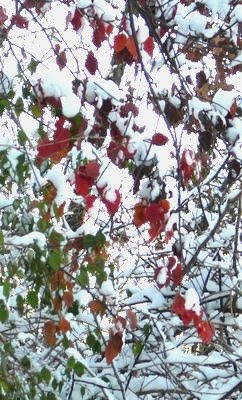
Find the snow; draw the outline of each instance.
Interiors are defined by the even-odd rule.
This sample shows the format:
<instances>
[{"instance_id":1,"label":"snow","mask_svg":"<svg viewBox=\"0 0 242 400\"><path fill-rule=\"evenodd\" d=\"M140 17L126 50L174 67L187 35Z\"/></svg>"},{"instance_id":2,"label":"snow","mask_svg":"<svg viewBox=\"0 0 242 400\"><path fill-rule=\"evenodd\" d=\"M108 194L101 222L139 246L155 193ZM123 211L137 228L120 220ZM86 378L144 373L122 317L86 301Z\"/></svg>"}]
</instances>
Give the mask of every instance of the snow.
<instances>
[{"instance_id":1,"label":"snow","mask_svg":"<svg viewBox=\"0 0 242 400\"><path fill-rule=\"evenodd\" d=\"M200 305L200 300L198 295L195 289L194 288L190 288L186 291L185 296L185 308L188 310L190 310L194 311L198 316L200 313L201 308Z\"/></svg>"},{"instance_id":2,"label":"snow","mask_svg":"<svg viewBox=\"0 0 242 400\"><path fill-rule=\"evenodd\" d=\"M22 154L23 156L23 153L17 149L13 148L11 148L8 153L8 158L10 162L13 169L14 170L16 170L16 168L18 164L19 160L18 159Z\"/></svg>"},{"instance_id":3,"label":"snow","mask_svg":"<svg viewBox=\"0 0 242 400\"><path fill-rule=\"evenodd\" d=\"M163 285L164 285L167 279L167 268L161 268L161 269L158 274L156 279L158 284Z\"/></svg>"},{"instance_id":4,"label":"snow","mask_svg":"<svg viewBox=\"0 0 242 400\"><path fill-rule=\"evenodd\" d=\"M3 195L0 194L0 209L3 208L7 207L12 205L14 201L14 199L8 199Z\"/></svg>"},{"instance_id":5,"label":"snow","mask_svg":"<svg viewBox=\"0 0 242 400\"><path fill-rule=\"evenodd\" d=\"M51 169L50 168L45 176L45 179L52 182L55 187L57 191L57 193L55 199L55 203L59 206L64 203L69 204L70 200L70 198L74 197L74 194L72 189L70 185L66 180L66 178L59 165L54 165Z\"/></svg>"},{"instance_id":6,"label":"snow","mask_svg":"<svg viewBox=\"0 0 242 400\"><path fill-rule=\"evenodd\" d=\"M40 232L34 231L32 232L22 236L14 236L10 238L6 238L5 241L6 244L8 244L16 246L28 246L35 243L41 248L44 248L46 245L46 238L44 234Z\"/></svg>"},{"instance_id":7,"label":"snow","mask_svg":"<svg viewBox=\"0 0 242 400\"><path fill-rule=\"evenodd\" d=\"M227 115L234 100L236 96L236 92L233 90L229 91L225 91L221 89L219 89L215 94L213 98L213 105L215 109L216 110L220 112L224 117Z\"/></svg>"},{"instance_id":8,"label":"snow","mask_svg":"<svg viewBox=\"0 0 242 400\"><path fill-rule=\"evenodd\" d=\"M77 7L81 8L85 8L90 6L91 4L92 6L92 0L77 0Z\"/></svg>"},{"instance_id":9,"label":"snow","mask_svg":"<svg viewBox=\"0 0 242 400\"><path fill-rule=\"evenodd\" d=\"M67 96L63 96L59 99L61 99L62 109L63 114L68 118L71 118L75 116L80 111L81 103L79 98L74 94L70 94Z\"/></svg>"},{"instance_id":10,"label":"snow","mask_svg":"<svg viewBox=\"0 0 242 400\"><path fill-rule=\"evenodd\" d=\"M113 284L109 279L108 281L104 281L101 286L100 289L100 293L105 296L115 296L116 294L116 292L113 286Z\"/></svg>"},{"instance_id":11,"label":"snow","mask_svg":"<svg viewBox=\"0 0 242 400\"><path fill-rule=\"evenodd\" d=\"M54 97L59 98L62 96L67 96L72 93L72 87L71 83L69 79L66 79L66 76L64 72L60 72L60 71L56 69L51 69L53 70L48 70L40 79L41 86L43 90L45 97Z\"/></svg>"}]
</instances>

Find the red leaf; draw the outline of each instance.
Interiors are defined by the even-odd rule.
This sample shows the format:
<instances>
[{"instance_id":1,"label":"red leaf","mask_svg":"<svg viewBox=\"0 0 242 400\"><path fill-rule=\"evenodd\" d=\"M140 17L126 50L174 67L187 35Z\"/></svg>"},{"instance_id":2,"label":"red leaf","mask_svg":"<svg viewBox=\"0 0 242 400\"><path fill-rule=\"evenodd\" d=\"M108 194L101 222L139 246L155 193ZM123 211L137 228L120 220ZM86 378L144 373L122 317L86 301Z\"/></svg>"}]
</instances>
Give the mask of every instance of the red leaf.
<instances>
[{"instance_id":1,"label":"red leaf","mask_svg":"<svg viewBox=\"0 0 242 400\"><path fill-rule=\"evenodd\" d=\"M152 144L159 146L165 145L169 140L166 136L160 133L157 133L153 135L151 141Z\"/></svg>"},{"instance_id":2,"label":"red leaf","mask_svg":"<svg viewBox=\"0 0 242 400\"><path fill-rule=\"evenodd\" d=\"M65 51L64 50L58 54L56 58L56 62L59 67L60 71L66 66L67 60Z\"/></svg>"},{"instance_id":3,"label":"red leaf","mask_svg":"<svg viewBox=\"0 0 242 400\"><path fill-rule=\"evenodd\" d=\"M65 121L65 117L60 117L57 121L55 125L56 129L54 134L54 138L51 142L47 137L40 140L37 147L38 153L38 159L43 160L49 158L55 163L57 163L65 156L66 156L70 148L70 131L63 127Z\"/></svg>"},{"instance_id":4,"label":"red leaf","mask_svg":"<svg viewBox=\"0 0 242 400\"><path fill-rule=\"evenodd\" d=\"M163 288L164 286L168 286L170 282L170 275L169 270L165 267L158 267L160 268L156 268L154 278L157 284L158 288Z\"/></svg>"},{"instance_id":5,"label":"red leaf","mask_svg":"<svg viewBox=\"0 0 242 400\"><path fill-rule=\"evenodd\" d=\"M132 56L135 61L138 59L138 55L135 41L134 40L133 36L132 36L128 37L128 38L126 42L126 48L127 48L129 52Z\"/></svg>"},{"instance_id":6,"label":"red leaf","mask_svg":"<svg viewBox=\"0 0 242 400\"><path fill-rule=\"evenodd\" d=\"M120 34L114 37L114 48L115 52L119 52L123 50L126 47L127 39L126 35L122 34Z\"/></svg>"},{"instance_id":7,"label":"red leaf","mask_svg":"<svg viewBox=\"0 0 242 400\"><path fill-rule=\"evenodd\" d=\"M168 212L170 208L170 204L168 200L167 199L163 199L161 200L160 201L160 206L162 209L164 213L168 213Z\"/></svg>"},{"instance_id":8,"label":"red leaf","mask_svg":"<svg viewBox=\"0 0 242 400\"><path fill-rule=\"evenodd\" d=\"M188 149L185 149L182 154L180 165L181 170L183 175L184 183L186 185L192 176L194 171L195 165L195 156L192 150Z\"/></svg>"},{"instance_id":9,"label":"red leaf","mask_svg":"<svg viewBox=\"0 0 242 400\"><path fill-rule=\"evenodd\" d=\"M111 336L111 337L106 347L105 352L105 356L107 364L110 365L113 360L121 351L123 343L122 338L122 337L119 332L116 334Z\"/></svg>"},{"instance_id":10,"label":"red leaf","mask_svg":"<svg viewBox=\"0 0 242 400\"><path fill-rule=\"evenodd\" d=\"M0 25L3 25L4 23L8 18L7 14L6 16L6 11L1 5L0 8Z\"/></svg>"},{"instance_id":11,"label":"red leaf","mask_svg":"<svg viewBox=\"0 0 242 400\"><path fill-rule=\"evenodd\" d=\"M134 215L133 220L134 224L137 228L141 226L142 225L147 222L146 214L145 209L146 211L146 206L145 206L141 203L137 203L135 206L134 211Z\"/></svg>"},{"instance_id":12,"label":"red leaf","mask_svg":"<svg viewBox=\"0 0 242 400\"><path fill-rule=\"evenodd\" d=\"M177 313L175 314L182 315L184 313L185 309L185 300L183 296L178 293L175 297L172 306L172 312Z\"/></svg>"},{"instance_id":13,"label":"red leaf","mask_svg":"<svg viewBox=\"0 0 242 400\"><path fill-rule=\"evenodd\" d=\"M172 279L174 284L177 285L181 284L184 274L183 270L182 265L178 263L176 266L176 268L172 270L171 275Z\"/></svg>"},{"instance_id":14,"label":"red leaf","mask_svg":"<svg viewBox=\"0 0 242 400\"><path fill-rule=\"evenodd\" d=\"M78 172L75 176L75 189L76 193L84 197L88 196L90 190L93 184L93 179L84 175L83 174Z\"/></svg>"},{"instance_id":15,"label":"red leaf","mask_svg":"<svg viewBox=\"0 0 242 400\"><path fill-rule=\"evenodd\" d=\"M85 66L88 71L91 75L95 75L96 72L98 68L98 64L97 60L94 56L93 52L91 51L89 51L88 54L85 64Z\"/></svg>"},{"instance_id":16,"label":"red leaf","mask_svg":"<svg viewBox=\"0 0 242 400\"><path fill-rule=\"evenodd\" d=\"M126 103L126 104L121 106L120 109L120 115L122 118L127 117L129 116L129 112L132 112L135 117L139 114L139 111L137 107L132 103Z\"/></svg>"},{"instance_id":17,"label":"red leaf","mask_svg":"<svg viewBox=\"0 0 242 400\"><path fill-rule=\"evenodd\" d=\"M98 48L100 48L102 43L106 38L106 31L104 23L101 21L97 21L95 29L93 31L93 44Z\"/></svg>"},{"instance_id":18,"label":"red leaf","mask_svg":"<svg viewBox=\"0 0 242 400\"><path fill-rule=\"evenodd\" d=\"M24 28L28 29L28 23L29 23L27 19L22 16L18 14L17 14L13 16L12 15L11 22L19 28L23 29Z\"/></svg>"},{"instance_id":19,"label":"red leaf","mask_svg":"<svg viewBox=\"0 0 242 400\"><path fill-rule=\"evenodd\" d=\"M196 313L192 310L188 310L184 309L183 313L181 315L182 320L185 326L188 326L193 320L194 322L194 319L196 315Z\"/></svg>"},{"instance_id":20,"label":"red leaf","mask_svg":"<svg viewBox=\"0 0 242 400\"><path fill-rule=\"evenodd\" d=\"M87 176L91 178L96 179L99 175L100 166L98 162L94 160L93 161L89 161L85 167L85 171Z\"/></svg>"},{"instance_id":21,"label":"red leaf","mask_svg":"<svg viewBox=\"0 0 242 400\"><path fill-rule=\"evenodd\" d=\"M86 209L87 211L93 207L94 203L97 198L95 195L87 195L85 198L86 205Z\"/></svg>"},{"instance_id":22,"label":"red leaf","mask_svg":"<svg viewBox=\"0 0 242 400\"><path fill-rule=\"evenodd\" d=\"M109 35L113 32L113 25L112 24L108 24L106 28L106 32L108 36Z\"/></svg>"},{"instance_id":23,"label":"red leaf","mask_svg":"<svg viewBox=\"0 0 242 400\"><path fill-rule=\"evenodd\" d=\"M153 37L149 36L143 44L144 48L144 49L150 56L151 57L153 56L153 52L155 47Z\"/></svg>"},{"instance_id":24,"label":"red leaf","mask_svg":"<svg viewBox=\"0 0 242 400\"><path fill-rule=\"evenodd\" d=\"M74 30L77 31L81 28L82 23L82 19L83 15L79 9L77 8L76 7L74 15L71 21L70 21L72 25Z\"/></svg>"},{"instance_id":25,"label":"red leaf","mask_svg":"<svg viewBox=\"0 0 242 400\"><path fill-rule=\"evenodd\" d=\"M199 335L204 343L210 343L212 340L215 333L215 329L213 324L209 321L203 321L197 325L197 331Z\"/></svg>"},{"instance_id":26,"label":"red leaf","mask_svg":"<svg viewBox=\"0 0 242 400\"><path fill-rule=\"evenodd\" d=\"M105 194L102 198L102 200L106 207L109 214L109 215L113 216L117 211L119 207L121 199L121 197L120 193L116 188L115 192L116 198L113 202L105 198Z\"/></svg>"}]
</instances>

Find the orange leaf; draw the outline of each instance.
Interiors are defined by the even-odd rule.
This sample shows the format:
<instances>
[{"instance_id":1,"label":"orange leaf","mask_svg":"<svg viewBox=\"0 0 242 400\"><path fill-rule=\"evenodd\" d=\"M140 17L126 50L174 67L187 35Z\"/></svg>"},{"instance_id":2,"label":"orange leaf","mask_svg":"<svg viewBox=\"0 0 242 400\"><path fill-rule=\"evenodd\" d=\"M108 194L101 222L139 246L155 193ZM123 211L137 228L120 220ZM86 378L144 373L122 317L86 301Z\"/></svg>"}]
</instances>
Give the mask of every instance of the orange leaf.
<instances>
[{"instance_id":1,"label":"orange leaf","mask_svg":"<svg viewBox=\"0 0 242 400\"><path fill-rule=\"evenodd\" d=\"M131 35L127 40L126 44L126 48L127 48L129 52L132 56L135 61L138 59L138 55L136 47L136 44L133 37Z\"/></svg>"},{"instance_id":2,"label":"orange leaf","mask_svg":"<svg viewBox=\"0 0 242 400\"><path fill-rule=\"evenodd\" d=\"M91 300L93 301L89 302L89 307L92 314L95 314L103 316L104 315L106 311L106 307L104 303L98 300Z\"/></svg>"},{"instance_id":3,"label":"orange leaf","mask_svg":"<svg viewBox=\"0 0 242 400\"><path fill-rule=\"evenodd\" d=\"M66 332L71 330L70 322L68 321L63 317L62 318L59 322L58 327L61 332L66 333Z\"/></svg>"},{"instance_id":4,"label":"orange leaf","mask_svg":"<svg viewBox=\"0 0 242 400\"><path fill-rule=\"evenodd\" d=\"M115 36L114 41L114 48L115 52L119 52L123 50L126 46L127 38L124 34L120 34L120 35Z\"/></svg>"},{"instance_id":5,"label":"orange leaf","mask_svg":"<svg viewBox=\"0 0 242 400\"><path fill-rule=\"evenodd\" d=\"M146 213L146 206L145 206L141 203L137 203L134 208L134 216L133 220L134 224L137 228L141 226L142 225L147 222Z\"/></svg>"},{"instance_id":6,"label":"orange leaf","mask_svg":"<svg viewBox=\"0 0 242 400\"><path fill-rule=\"evenodd\" d=\"M123 343L122 338L122 336L118 333L116 334L111 336L111 337L106 347L105 352L105 356L107 364L110 365L113 360L121 351Z\"/></svg>"}]
</instances>

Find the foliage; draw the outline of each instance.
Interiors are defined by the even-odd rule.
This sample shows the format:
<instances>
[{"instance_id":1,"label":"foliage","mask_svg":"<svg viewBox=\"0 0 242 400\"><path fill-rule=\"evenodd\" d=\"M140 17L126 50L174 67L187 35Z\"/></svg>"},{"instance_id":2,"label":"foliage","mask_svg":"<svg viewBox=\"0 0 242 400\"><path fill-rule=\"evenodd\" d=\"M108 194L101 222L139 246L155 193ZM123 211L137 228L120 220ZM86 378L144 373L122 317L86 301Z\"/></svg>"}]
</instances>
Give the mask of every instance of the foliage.
<instances>
[{"instance_id":1,"label":"foliage","mask_svg":"<svg viewBox=\"0 0 242 400\"><path fill-rule=\"evenodd\" d=\"M183 0L3 0L0 6L1 55L0 108L1 133L0 148L0 269L0 398L15 400L93 399L126 400L185 399L237 399L242 375L239 345L241 341L242 273L239 264L239 227L241 210L240 165L240 142L242 106L239 83L241 79L241 1Z\"/></svg>"}]
</instances>

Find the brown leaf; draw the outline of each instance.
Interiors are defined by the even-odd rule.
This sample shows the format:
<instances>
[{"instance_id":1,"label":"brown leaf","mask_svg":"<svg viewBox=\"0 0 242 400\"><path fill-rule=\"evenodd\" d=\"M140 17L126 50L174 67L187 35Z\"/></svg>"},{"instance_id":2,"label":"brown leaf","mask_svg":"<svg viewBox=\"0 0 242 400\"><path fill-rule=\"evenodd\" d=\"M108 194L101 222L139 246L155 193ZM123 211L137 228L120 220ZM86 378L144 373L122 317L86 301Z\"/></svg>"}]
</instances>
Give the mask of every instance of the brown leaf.
<instances>
[{"instance_id":1,"label":"brown leaf","mask_svg":"<svg viewBox=\"0 0 242 400\"><path fill-rule=\"evenodd\" d=\"M122 338L123 337L119 334L121 333L118 333L114 335L111 335L110 339L106 347L105 352L105 356L107 364L110 365L113 360L121 351L123 343Z\"/></svg>"},{"instance_id":2,"label":"brown leaf","mask_svg":"<svg viewBox=\"0 0 242 400\"><path fill-rule=\"evenodd\" d=\"M63 300L67 307L72 307L73 303L73 294L69 291L65 291L63 295Z\"/></svg>"},{"instance_id":3,"label":"brown leaf","mask_svg":"<svg viewBox=\"0 0 242 400\"><path fill-rule=\"evenodd\" d=\"M66 333L66 332L71 330L70 322L63 317L62 318L59 322L58 327L61 332Z\"/></svg>"},{"instance_id":4,"label":"brown leaf","mask_svg":"<svg viewBox=\"0 0 242 400\"><path fill-rule=\"evenodd\" d=\"M137 326L137 318L135 312L129 309L128 311L127 309L127 319L128 319L131 330L135 330Z\"/></svg>"},{"instance_id":5,"label":"brown leaf","mask_svg":"<svg viewBox=\"0 0 242 400\"><path fill-rule=\"evenodd\" d=\"M101 317L105 314L106 310L106 305L102 302L98 300L91 300L93 301L89 302L89 306L91 313L95 315L95 314L100 315L101 315Z\"/></svg>"},{"instance_id":6,"label":"brown leaf","mask_svg":"<svg viewBox=\"0 0 242 400\"><path fill-rule=\"evenodd\" d=\"M169 102L166 102L164 112L170 125L173 126L177 126L182 120L184 114L184 110L177 109L174 105Z\"/></svg>"},{"instance_id":7,"label":"brown leaf","mask_svg":"<svg viewBox=\"0 0 242 400\"><path fill-rule=\"evenodd\" d=\"M56 344L57 339L56 338L56 327L54 323L55 322L48 320L50 321L46 321L44 325L43 332L44 337L46 344L50 346L50 347L54 347Z\"/></svg>"}]
</instances>

